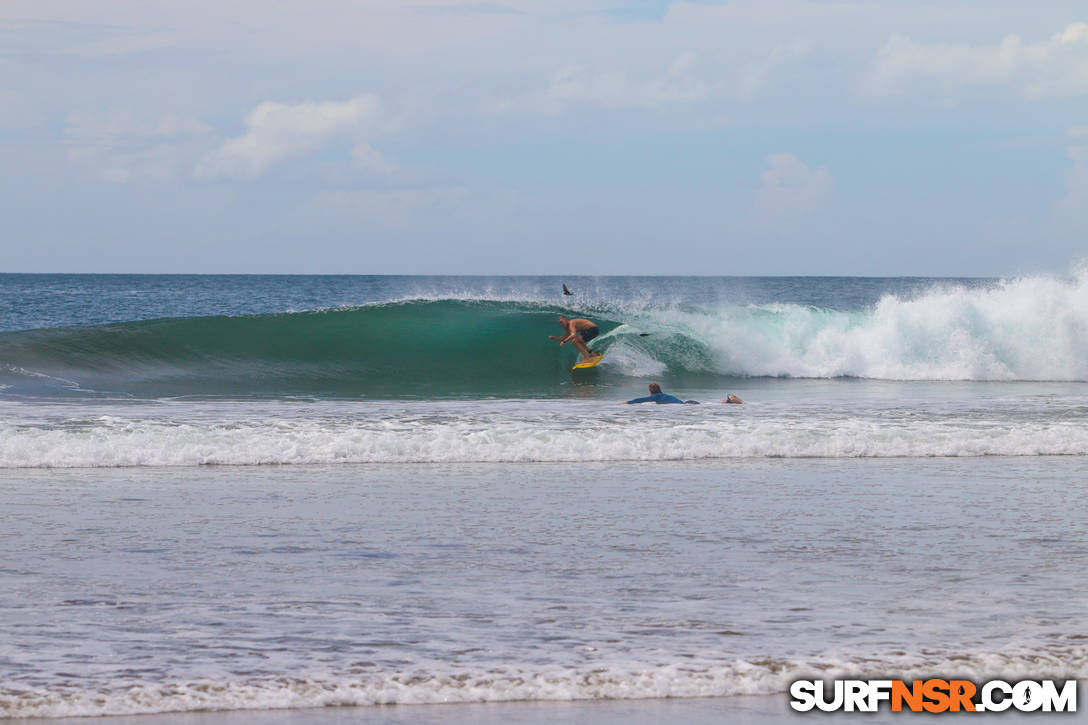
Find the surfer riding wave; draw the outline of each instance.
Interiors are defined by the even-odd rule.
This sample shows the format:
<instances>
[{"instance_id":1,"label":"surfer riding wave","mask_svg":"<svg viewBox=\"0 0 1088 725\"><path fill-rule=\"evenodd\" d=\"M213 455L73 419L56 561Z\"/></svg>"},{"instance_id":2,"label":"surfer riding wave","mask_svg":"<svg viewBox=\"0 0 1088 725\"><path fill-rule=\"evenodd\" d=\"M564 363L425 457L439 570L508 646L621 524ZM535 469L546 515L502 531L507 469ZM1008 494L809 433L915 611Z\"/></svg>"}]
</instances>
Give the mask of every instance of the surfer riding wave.
<instances>
[{"instance_id":1,"label":"surfer riding wave","mask_svg":"<svg viewBox=\"0 0 1088 725\"><path fill-rule=\"evenodd\" d=\"M570 319L564 316L558 316L557 322L566 330L567 334L563 336L550 335L547 339L560 341L560 347L569 341L579 350L584 360L588 360L595 355L588 348L586 344L599 335L599 327L590 320L582 318Z\"/></svg>"}]
</instances>

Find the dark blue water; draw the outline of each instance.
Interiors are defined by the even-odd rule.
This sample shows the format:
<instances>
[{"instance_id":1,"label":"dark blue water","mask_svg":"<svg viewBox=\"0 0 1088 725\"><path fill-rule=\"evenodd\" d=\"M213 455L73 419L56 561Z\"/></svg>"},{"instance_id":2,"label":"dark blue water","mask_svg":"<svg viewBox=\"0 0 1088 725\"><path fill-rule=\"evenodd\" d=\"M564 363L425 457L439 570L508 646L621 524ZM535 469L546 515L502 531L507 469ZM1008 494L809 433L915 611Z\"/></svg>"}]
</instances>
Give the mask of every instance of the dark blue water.
<instances>
[{"instance_id":1,"label":"dark blue water","mask_svg":"<svg viewBox=\"0 0 1088 725\"><path fill-rule=\"evenodd\" d=\"M243 275L136 275L0 274L0 331L97 324L161 318L224 315L250 315L340 307L416 297L439 299L447 297L565 301L560 288L566 282L577 302L622 301L699 304L756 304L785 303L848 311L870 307L886 294L907 298L939 285L987 286L994 280L966 279L818 277L530 277Z\"/></svg>"}]
</instances>

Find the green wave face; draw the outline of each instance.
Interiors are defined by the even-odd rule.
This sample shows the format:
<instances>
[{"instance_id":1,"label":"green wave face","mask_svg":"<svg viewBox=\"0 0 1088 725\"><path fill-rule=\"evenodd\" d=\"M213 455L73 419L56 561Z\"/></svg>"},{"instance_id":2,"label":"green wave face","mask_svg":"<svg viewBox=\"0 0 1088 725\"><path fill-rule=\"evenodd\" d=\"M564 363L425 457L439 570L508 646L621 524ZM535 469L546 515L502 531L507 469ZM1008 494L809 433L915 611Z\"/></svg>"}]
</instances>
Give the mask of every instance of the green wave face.
<instances>
[{"instance_id":1,"label":"green wave face","mask_svg":"<svg viewBox=\"0 0 1088 725\"><path fill-rule=\"evenodd\" d=\"M587 385L632 387L633 378L681 387L713 389L736 376L786 378L860 378L894 380L1088 380L1088 308L1084 303L1088 284L1026 278L985 289L935 288L910 300L887 296L866 310L844 311L794 304L737 305L723 302L692 305L644 300L611 301L567 308L545 302L446 299L391 302L354 308L253 316L173 318L88 327L53 328L0 334L0 395L85 395L97 392L145 397L202 396L299 396L359 398L542 397L592 392ZM571 374L578 351L547 339L562 332L555 319L558 314L595 320L603 333L590 347L608 351L600 367Z\"/></svg>"},{"instance_id":2,"label":"green wave face","mask_svg":"<svg viewBox=\"0 0 1088 725\"><path fill-rule=\"evenodd\" d=\"M0 380L12 392L44 392L60 388L161 397L188 395L325 395L355 397L404 397L556 395L572 384L571 366L579 356L571 344L561 347L547 336L561 334L556 315L580 316L586 313L547 305L486 301L439 300L398 302L357 308L254 316L163 319L88 327L22 331L0 335ZM593 318L605 334L620 324L595 313Z\"/></svg>"}]
</instances>

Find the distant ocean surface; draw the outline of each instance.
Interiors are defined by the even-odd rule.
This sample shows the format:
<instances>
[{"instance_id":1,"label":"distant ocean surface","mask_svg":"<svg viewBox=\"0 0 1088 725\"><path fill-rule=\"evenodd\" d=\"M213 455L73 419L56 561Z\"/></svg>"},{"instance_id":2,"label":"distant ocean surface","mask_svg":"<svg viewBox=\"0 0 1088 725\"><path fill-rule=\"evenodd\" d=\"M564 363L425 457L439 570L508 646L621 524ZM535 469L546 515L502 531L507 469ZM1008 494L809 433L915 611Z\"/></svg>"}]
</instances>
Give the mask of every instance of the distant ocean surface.
<instances>
[{"instance_id":1,"label":"distant ocean surface","mask_svg":"<svg viewBox=\"0 0 1088 725\"><path fill-rule=\"evenodd\" d=\"M782 693L793 678L814 674L1088 677L1088 495L1088 273L1009 279L839 278L0 275L0 718L410 703L721 696ZM559 313L597 321L605 360L595 369L571 373L578 352L552 341ZM620 405L655 382L696 406ZM718 404L732 392L744 405Z\"/></svg>"}]
</instances>

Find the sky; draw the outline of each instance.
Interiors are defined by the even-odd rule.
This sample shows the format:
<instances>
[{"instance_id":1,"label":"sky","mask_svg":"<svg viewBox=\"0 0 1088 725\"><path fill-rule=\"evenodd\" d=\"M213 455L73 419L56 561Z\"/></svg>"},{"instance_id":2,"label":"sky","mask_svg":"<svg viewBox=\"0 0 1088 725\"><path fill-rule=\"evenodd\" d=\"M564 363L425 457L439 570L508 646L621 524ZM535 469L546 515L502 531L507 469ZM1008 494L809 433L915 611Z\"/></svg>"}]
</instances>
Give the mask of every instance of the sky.
<instances>
[{"instance_id":1,"label":"sky","mask_svg":"<svg viewBox=\"0 0 1088 725\"><path fill-rule=\"evenodd\" d=\"M1088 5L1071 1L791 0L668 2L661 0L304 0L138 0L5 0L0 6L0 272L840 275L1006 276L1066 272L1088 255Z\"/></svg>"}]
</instances>

